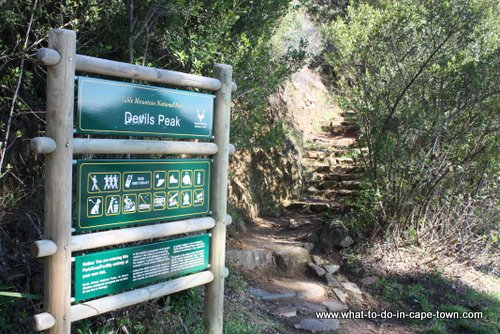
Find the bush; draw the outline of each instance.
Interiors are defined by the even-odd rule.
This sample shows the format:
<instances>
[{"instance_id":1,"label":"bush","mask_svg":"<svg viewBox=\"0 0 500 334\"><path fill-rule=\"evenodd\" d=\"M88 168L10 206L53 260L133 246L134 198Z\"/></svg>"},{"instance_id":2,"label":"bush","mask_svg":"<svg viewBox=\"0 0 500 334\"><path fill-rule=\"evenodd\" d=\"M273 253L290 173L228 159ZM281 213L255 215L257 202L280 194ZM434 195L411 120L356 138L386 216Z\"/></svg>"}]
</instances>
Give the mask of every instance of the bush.
<instances>
[{"instance_id":1,"label":"bush","mask_svg":"<svg viewBox=\"0 0 500 334\"><path fill-rule=\"evenodd\" d=\"M366 185L367 191L378 195L366 197L368 201L362 205L378 218L373 224L404 237L409 230L418 241L445 242L455 250L465 251L467 246L480 246L481 236L498 227L493 218L497 209L499 124L498 113L500 102L498 91L500 68L499 28L500 6L496 1L435 0L427 1L406 0L397 2L380 0L348 7L346 16L324 26L324 35L331 46L325 56L337 78L336 84L343 108L355 111L355 120L362 130L358 145L369 148L361 157L369 181Z\"/></svg>"}]
</instances>

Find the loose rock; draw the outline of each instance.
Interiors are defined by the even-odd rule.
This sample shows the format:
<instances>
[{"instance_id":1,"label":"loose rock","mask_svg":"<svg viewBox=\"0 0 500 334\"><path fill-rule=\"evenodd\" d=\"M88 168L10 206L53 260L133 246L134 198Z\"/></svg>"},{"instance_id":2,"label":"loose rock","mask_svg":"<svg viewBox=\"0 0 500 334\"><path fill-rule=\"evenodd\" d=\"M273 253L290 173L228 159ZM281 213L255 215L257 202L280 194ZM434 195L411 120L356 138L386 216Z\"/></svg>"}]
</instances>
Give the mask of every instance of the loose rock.
<instances>
[{"instance_id":1,"label":"loose rock","mask_svg":"<svg viewBox=\"0 0 500 334\"><path fill-rule=\"evenodd\" d=\"M327 311L325 306L307 302L303 303L297 304L295 306L297 309L298 313L305 315L308 315L313 314L316 312L323 312Z\"/></svg>"},{"instance_id":2,"label":"loose rock","mask_svg":"<svg viewBox=\"0 0 500 334\"><path fill-rule=\"evenodd\" d=\"M297 297L297 293L292 291L284 293L274 293L266 291L261 289L255 288L250 288L250 293L255 296L262 300L266 300L270 301L275 300L282 300L295 298Z\"/></svg>"},{"instance_id":3,"label":"loose rock","mask_svg":"<svg viewBox=\"0 0 500 334\"><path fill-rule=\"evenodd\" d=\"M312 255L313 262L317 265L321 266L327 264L329 263L320 257L321 256L316 255Z\"/></svg>"},{"instance_id":4,"label":"loose rock","mask_svg":"<svg viewBox=\"0 0 500 334\"><path fill-rule=\"evenodd\" d=\"M325 274L325 279L328 286L333 287L340 287L340 283L334 278L332 274L328 273Z\"/></svg>"},{"instance_id":5,"label":"loose rock","mask_svg":"<svg viewBox=\"0 0 500 334\"><path fill-rule=\"evenodd\" d=\"M285 306L277 309L276 312L274 312L275 315L281 317L289 318L297 316L297 308L296 308L292 306Z\"/></svg>"},{"instance_id":6,"label":"loose rock","mask_svg":"<svg viewBox=\"0 0 500 334\"><path fill-rule=\"evenodd\" d=\"M345 293L340 289L338 288L334 288L333 290L335 294L341 302L345 304L347 299L347 297Z\"/></svg>"},{"instance_id":7,"label":"loose rock","mask_svg":"<svg viewBox=\"0 0 500 334\"><path fill-rule=\"evenodd\" d=\"M302 220L297 220L292 218L292 219L289 220L289 228L291 229L295 229L301 227L301 226L311 224L311 221L306 219Z\"/></svg>"},{"instance_id":8,"label":"loose rock","mask_svg":"<svg viewBox=\"0 0 500 334\"><path fill-rule=\"evenodd\" d=\"M336 272L340 269L340 266L335 264L327 264L323 265L323 267L326 271L327 273L332 274Z\"/></svg>"},{"instance_id":9,"label":"loose rock","mask_svg":"<svg viewBox=\"0 0 500 334\"><path fill-rule=\"evenodd\" d=\"M339 312L346 311L348 310L348 306L342 303L337 302L337 301L330 300L328 301L323 301L322 304L331 312Z\"/></svg>"},{"instance_id":10,"label":"loose rock","mask_svg":"<svg viewBox=\"0 0 500 334\"><path fill-rule=\"evenodd\" d=\"M317 265L313 263L308 263L308 267L319 277L325 276L326 272L324 269Z\"/></svg>"},{"instance_id":11,"label":"loose rock","mask_svg":"<svg viewBox=\"0 0 500 334\"><path fill-rule=\"evenodd\" d=\"M312 332L312 333L331 332L338 330L340 326L340 322L336 319L317 319L305 318L307 319L302 319L299 323L295 325L295 328L300 329L306 330Z\"/></svg>"}]
</instances>

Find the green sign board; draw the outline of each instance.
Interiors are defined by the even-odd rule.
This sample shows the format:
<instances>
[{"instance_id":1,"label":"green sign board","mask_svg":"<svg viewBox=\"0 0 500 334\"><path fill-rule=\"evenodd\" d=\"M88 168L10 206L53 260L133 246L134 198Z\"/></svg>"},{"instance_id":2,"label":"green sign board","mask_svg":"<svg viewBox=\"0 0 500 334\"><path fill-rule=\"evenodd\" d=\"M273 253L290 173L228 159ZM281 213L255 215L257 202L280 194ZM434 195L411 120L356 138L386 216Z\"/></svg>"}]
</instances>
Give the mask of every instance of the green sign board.
<instances>
[{"instance_id":1,"label":"green sign board","mask_svg":"<svg viewBox=\"0 0 500 334\"><path fill-rule=\"evenodd\" d=\"M77 164L77 194L76 227L77 231L89 231L150 222L154 222L207 215L209 211L211 170L211 159L166 159L162 160L142 159L133 160L80 160Z\"/></svg>"},{"instance_id":2,"label":"green sign board","mask_svg":"<svg viewBox=\"0 0 500 334\"><path fill-rule=\"evenodd\" d=\"M74 271L75 275L74 284L76 301L84 300L158 282L174 276L181 276L209 268L209 234L195 236L132 247L104 251L75 257L75 264Z\"/></svg>"},{"instance_id":3,"label":"green sign board","mask_svg":"<svg viewBox=\"0 0 500 334\"><path fill-rule=\"evenodd\" d=\"M214 96L200 93L120 82L84 77L78 77L78 116L77 132L89 134L107 134L133 136L148 136L210 139L212 135L214 104Z\"/></svg>"}]
</instances>

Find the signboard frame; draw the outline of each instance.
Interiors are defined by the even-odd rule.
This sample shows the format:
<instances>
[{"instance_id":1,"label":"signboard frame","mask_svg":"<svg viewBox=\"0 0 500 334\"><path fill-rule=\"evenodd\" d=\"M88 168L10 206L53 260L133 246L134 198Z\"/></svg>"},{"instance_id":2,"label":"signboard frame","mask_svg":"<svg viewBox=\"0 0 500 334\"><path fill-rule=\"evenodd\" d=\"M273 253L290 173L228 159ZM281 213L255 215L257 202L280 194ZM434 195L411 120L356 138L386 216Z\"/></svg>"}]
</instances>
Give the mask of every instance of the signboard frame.
<instances>
[{"instance_id":1,"label":"signboard frame","mask_svg":"<svg viewBox=\"0 0 500 334\"><path fill-rule=\"evenodd\" d=\"M205 307L203 318L206 333L223 333L223 312L225 265L225 241L227 217L227 187L231 93L237 87L232 81L232 66L215 63L213 77L208 77L97 58L76 54L76 32L64 29L51 29L49 33L48 48L39 49L36 56L47 68L47 96L46 137L35 138L32 142L32 149L39 154L49 154L45 162L44 238L34 242L33 248L37 257L45 257L44 290L45 311L33 316L33 329L51 334L70 334L71 323L152 299L198 286L205 286ZM147 154L152 153L145 142L141 145L137 145L141 141L103 139L109 146L104 153L100 147L94 147L95 139L83 138L74 138L75 71L90 73L133 80L140 80L213 91L215 95L213 118L213 143L217 150L202 152L195 149L195 143L183 142L166 142L158 154L207 154L213 157L212 199L210 205L212 218L215 225L209 229L211 235L210 250L210 270L204 271L151 286L154 291L150 291L149 286L72 305L71 294L71 268L73 248L82 236L73 236L72 221L72 178L74 154L124 154L123 150L135 146L134 154ZM105 232L116 236L135 233L135 227ZM162 225L175 225L170 235L183 234L176 228L183 227L183 222ZM89 233L88 236L97 237L98 233ZM143 240L155 237L148 234ZM203 231L203 227L190 231Z\"/></svg>"}]
</instances>

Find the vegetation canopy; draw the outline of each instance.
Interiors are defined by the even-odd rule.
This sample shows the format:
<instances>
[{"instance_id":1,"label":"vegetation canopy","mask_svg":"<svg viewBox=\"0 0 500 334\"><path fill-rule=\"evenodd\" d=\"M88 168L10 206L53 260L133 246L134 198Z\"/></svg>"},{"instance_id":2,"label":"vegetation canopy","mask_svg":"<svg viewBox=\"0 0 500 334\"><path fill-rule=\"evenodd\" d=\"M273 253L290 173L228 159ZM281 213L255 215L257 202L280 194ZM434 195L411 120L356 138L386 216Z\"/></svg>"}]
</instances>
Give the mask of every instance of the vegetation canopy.
<instances>
[{"instance_id":1,"label":"vegetation canopy","mask_svg":"<svg viewBox=\"0 0 500 334\"><path fill-rule=\"evenodd\" d=\"M218 62L233 65L234 80L238 83L238 90L233 99L231 141L239 147L279 145L283 142L283 130L279 119L268 116L266 97L272 93L280 83L300 65L305 55L302 43L292 47L280 40L271 43L270 39L280 27L282 19L292 10L289 0L267 1L248 1L162 0L140 1L136 0L26 1L0 1L0 269L0 290L41 293L41 264L30 257L30 243L43 237L41 225L43 201L43 156L34 156L29 150L29 138L45 135L45 95L46 77L45 68L36 62L36 51L47 44L48 30L59 28L74 30L77 34L77 53L90 56L208 76L212 76L213 65ZM22 300L1 295L0 332L29 332L27 318L42 306L38 300L26 299Z\"/></svg>"},{"instance_id":2,"label":"vegetation canopy","mask_svg":"<svg viewBox=\"0 0 500 334\"><path fill-rule=\"evenodd\" d=\"M486 0L476 1L421 1L406 0L402 1L376 1L371 4L363 3L349 6L344 17L324 26L324 35L330 45L326 58L333 71L343 107L354 112L353 116L360 129L359 147L367 147L360 156L367 174L362 196L357 203L359 210L355 218L356 223L379 230L396 232L396 236L413 242L444 243L452 250L464 254L472 247L483 247L490 231L498 228L496 195L498 191L499 100L498 81L500 70L499 26L500 8L498 2Z\"/></svg>"}]
</instances>

